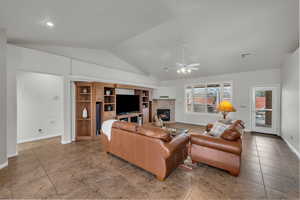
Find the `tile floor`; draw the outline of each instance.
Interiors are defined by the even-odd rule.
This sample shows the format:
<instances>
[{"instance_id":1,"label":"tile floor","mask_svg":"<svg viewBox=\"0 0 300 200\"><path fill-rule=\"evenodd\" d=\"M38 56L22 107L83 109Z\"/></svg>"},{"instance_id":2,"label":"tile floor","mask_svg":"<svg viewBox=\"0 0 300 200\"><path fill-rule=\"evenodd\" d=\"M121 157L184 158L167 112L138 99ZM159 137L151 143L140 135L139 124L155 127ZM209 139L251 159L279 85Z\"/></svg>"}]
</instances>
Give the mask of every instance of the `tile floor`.
<instances>
[{"instance_id":1,"label":"tile floor","mask_svg":"<svg viewBox=\"0 0 300 200\"><path fill-rule=\"evenodd\" d=\"M19 145L19 156L9 159L9 167L0 170L0 199L19 198L48 198L63 199L104 198L149 199L209 199L299 199L299 161L284 142L278 137L250 133L246 133L243 139L243 152L241 173L239 177L232 177L226 172L200 163L191 171L178 168L163 182L156 180L154 176L116 157L103 152L99 141L89 141L60 145L60 138L55 138ZM177 127L186 127L191 128L195 131L202 131L203 127L181 124L176 124Z\"/></svg>"}]
</instances>

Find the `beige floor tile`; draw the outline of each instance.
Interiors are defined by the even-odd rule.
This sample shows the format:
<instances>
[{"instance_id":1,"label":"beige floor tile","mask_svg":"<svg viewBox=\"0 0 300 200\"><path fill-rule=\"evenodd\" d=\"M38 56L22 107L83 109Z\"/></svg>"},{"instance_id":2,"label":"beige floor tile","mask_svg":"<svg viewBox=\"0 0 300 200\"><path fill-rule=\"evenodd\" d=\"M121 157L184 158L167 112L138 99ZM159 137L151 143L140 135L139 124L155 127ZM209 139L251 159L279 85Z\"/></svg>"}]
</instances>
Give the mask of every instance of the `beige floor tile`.
<instances>
[{"instance_id":1,"label":"beige floor tile","mask_svg":"<svg viewBox=\"0 0 300 200\"><path fill-rule=\"evenodd\" d=\"M192 171L178 168L170 174L164 182L158 181L154 175L115 156L104 152L99 140L76 142L64 145L60 144L60 137L22 144L19 145L19 156L9 159L9 167L0 170L0 199L21 198L84 199L120 198L135 199L191 199L195 200L206 199L299 199L299 160L282 140L278 137L268 136L246 132L243 137L243 146L242 163L240 176L236 177L231 176L228 172L200 163L193 165L188 158L186 164L194 167ZM195 132L203 132L203 127L188 124L176 123L169 127L188 128Z\"/></svg>"},{"instance_id":2,"label":"beige floor tile","mask_svg":"<svg viewBox=\"0 0 300 200\"><path fill-rule=\"evenodd\" d=\"M49 177L44 177L35 180L28 183L23 184L19 185L13 185L11 189L13 198L46 198L52 195L55 195L56 193L54 186L52 184L48 178Z\"/></svg>"},{"instance_id":3,"label":"beige floor tile","mask_svg":"<svg viewBox=\"0 0 300 200\"><path fill-rule=\"evenodd\" d=\"M8 199L12 198L12 195L11 190L6 187L0 187L0 199Z\"/></svg>"}]
</instances>

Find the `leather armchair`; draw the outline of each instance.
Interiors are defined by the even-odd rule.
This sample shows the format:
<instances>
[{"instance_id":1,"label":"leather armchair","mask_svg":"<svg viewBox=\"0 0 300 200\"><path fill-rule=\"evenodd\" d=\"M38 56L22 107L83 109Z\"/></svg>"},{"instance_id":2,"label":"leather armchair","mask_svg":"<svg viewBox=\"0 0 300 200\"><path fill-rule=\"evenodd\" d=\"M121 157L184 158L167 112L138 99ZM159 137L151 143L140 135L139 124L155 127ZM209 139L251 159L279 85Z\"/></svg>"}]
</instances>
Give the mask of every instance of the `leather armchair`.
<instances>
[{"instance_id":1,"label":"leather armchair","mask_svg":"<svg viewBox=\"0 0 300 200\"><path fill-rule=\"evenodd\" d=\"M240 172L241 159L242 147L242 140L238 139L233 141L226 140L221 137L213 137L208 134L204 135L193 133L192 132L190 142L190 155L193 162L199 162L203 163L219 168L223 169L230 172L234 176L238 176ZM209 131L212 125L208 125L207 130Z\"/></svg>"}]
</instances>

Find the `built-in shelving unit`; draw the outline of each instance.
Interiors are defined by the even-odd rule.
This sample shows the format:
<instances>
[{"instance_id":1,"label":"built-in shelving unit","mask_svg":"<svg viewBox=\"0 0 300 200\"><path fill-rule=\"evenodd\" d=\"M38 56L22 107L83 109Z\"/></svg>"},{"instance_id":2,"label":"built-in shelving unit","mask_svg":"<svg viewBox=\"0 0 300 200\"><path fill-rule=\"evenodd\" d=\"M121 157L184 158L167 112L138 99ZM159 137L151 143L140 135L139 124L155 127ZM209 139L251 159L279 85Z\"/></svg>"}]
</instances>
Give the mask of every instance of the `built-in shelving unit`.
<instances>
[{"instance_id":1,"label":"built-in shelving unit","mask_svg":"<svg viewBox=\"0 0 300 200\"><path fill-rule=\"evenodd\" d=\"M143 123L147 123L150 122L149 113L149 94L150 94L149 90L140 89L136 89L135 92L136 95L140 95L140 108L143 118Z\"/></svg>"},{"instance_id":2,"label":"built-in shelving unit","mask_svg":"<svg viewBox=\"0 0 300 200\"><path fill-rule=\"evenodd\" d=\"M91 83L77 82L76 85L76 140L91 139L92 137L91 131L92 129L92 121L91 119L93 111L92 110L92 103L91 105L92 99L92 85ZM83 112L86 108L87 114L86 118L83 117Z\"/></svg>"},{"instance_id":3,"label":"built-in shelving unit","mask_svg":"<svg viewBox=\"0 0 300 200\"><path fill-rule=\"evenodd\" d=\"M140 117L142 120L143 116L142 113L136 112L138 113L134 113L119 115L118 114L117 119L121 121L125 121L129 122L138 123Z\"/></svg>"},{"instance_id":4,"label":"built-in shelving unit","mask_svg":"<svg viewBox=\"0 0 300 200\"><path fill-rule=\"evenodd\" d=\"M97 82L76 82L76 140L97 139L100 134L101 126L102 122L106 120L112 119L116 119L131 122L137 123L141 118L143 123L148 123L149 121L151 113L150 109L152 96L151 96L152 92L150 88L140 88L135 86L114 84ZM130 113L123 115L116 115L116 88L134 89L136 95L140 95L140 112L134 113ZM82 118L83 109L86 108L88 112L88 118Z\"/></svg>"},{"instance_id":5,"label":"built-in shelving unit","mask_svg":"<svg viewBox=\"0 0 300 200\"><path fill-rule=\"evenodd\" d=\"M149 91L145 90L142 90L142 97L141 95L142 99L142 104L143 108L148 108L149 106Z\"/></svg>"},{"instance_id":6,"label":"built-in shelving unit","mask_svg":"<svg viewBox=\"0 0 300 200\"><path fill-rule=\"evenodd\" d=\"M115 88L108 87L104 87L104 112L105 112L109 111L107 112L115 111L116 106L115 105L116 101Z\"/></svg>"}]
</instances>

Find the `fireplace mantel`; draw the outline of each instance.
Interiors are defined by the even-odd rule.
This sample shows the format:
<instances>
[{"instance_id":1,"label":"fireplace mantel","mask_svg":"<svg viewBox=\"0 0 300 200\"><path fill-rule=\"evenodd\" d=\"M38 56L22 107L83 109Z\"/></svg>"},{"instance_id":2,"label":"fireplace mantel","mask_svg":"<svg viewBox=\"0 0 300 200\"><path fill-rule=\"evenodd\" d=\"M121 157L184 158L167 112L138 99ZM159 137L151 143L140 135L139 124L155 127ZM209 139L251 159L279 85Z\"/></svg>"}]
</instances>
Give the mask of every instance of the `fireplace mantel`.
<instances>
[{"instance_id":1,"label":"fireplace mantel","mask_svg":"<svg viewBox=\"0 0 300 200\"><path fill-rule=\"evenodd\" d=\"M157 113L157 109L170 109L170 121L168 122L175 122L175 99L166 99L162 98L160 99L153 99L152 108L152 117L153 119L156 113Z\"/></svg>"}]
</instances>

